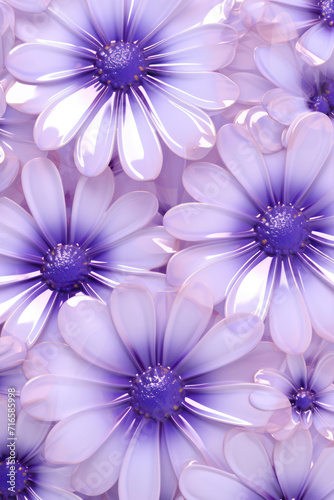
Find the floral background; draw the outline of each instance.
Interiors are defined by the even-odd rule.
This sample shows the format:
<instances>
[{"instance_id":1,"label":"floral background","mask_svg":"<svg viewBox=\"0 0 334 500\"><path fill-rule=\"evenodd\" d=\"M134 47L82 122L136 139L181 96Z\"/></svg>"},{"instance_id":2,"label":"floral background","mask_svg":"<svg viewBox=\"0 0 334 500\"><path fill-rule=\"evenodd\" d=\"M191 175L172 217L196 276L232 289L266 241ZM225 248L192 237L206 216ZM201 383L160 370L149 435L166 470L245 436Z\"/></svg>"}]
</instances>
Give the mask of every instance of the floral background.
<instances>
[{"instance_id":1,"label":"floral background","mask_svg":"<svg viewBox=\"0 0 334 500\"><path fill-rule=\"evenodd\" d=\"M0 500L334 500L334 158L333 139L334 97L334 0L0 0Z\"/></svg>"}]
</instances>

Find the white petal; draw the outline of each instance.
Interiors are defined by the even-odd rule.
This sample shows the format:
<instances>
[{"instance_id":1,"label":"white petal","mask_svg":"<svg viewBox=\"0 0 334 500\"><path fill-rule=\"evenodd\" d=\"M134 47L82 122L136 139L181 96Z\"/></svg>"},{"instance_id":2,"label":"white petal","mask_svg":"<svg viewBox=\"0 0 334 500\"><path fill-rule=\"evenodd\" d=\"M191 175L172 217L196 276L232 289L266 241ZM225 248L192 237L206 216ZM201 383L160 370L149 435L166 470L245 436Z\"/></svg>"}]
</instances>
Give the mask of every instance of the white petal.
<instances>
[{"instance_id":1,"label":"white petal","mask_svg":"<svg viewBox=\"0 0 334 500\"><path fill-rule=\"evenodd\" d=\"M61 177L54 164L46 158L38 158L28 162L24 167L22 173L22 186L30 209L35 219L49 242L54 246L60 243L66 243L67 235L67 228L66 211L64 195Z\"/></svg>"},{"instance_id":2,"label":"white petal","mask_svg":"<svg viewBox=\"0 0 334 500\"><path fill-rule=\"evenodd\" d=\"M304 301L295 281L295 279L289 268L289 264L281 267L281 272L280 281L274 292L269 313L269 319L271 335L276 345L285 352L292 354L299 354L304 352L308 347L311 341L312 335L312 328L308 312Z\"/></svg>"},{"instance_id":3,"label":"white petal","mask_svg":"<svg viewBox=\"0 0 334 500\"><path fill-rule=\"evenodd\" d=\"M118 121L118 148L120 161L125 172L132 178L136 180L148 180L155 179L161 171L163 158L160 143L157 135L149 119L142 103L135 92L121 95L119 118Z\"/></svg>"},{"instance_id":4,"label":"white petal","mask_svg":"<svg viewBox=\"0 0 334 500\"><path fill-rule=\"evenodd\" d=\"M242 356L254 348L262 338L264 327L263 323L258 317L248 313L237 313L219 322L199 341L188 355L182 360L178 366L178 370L187 377L193 377L228 364Z\"/></svg>"},{"instance_id":5,"label":"white petal","mask_svg":"<svg viewBox=\"0 0 334 500\"><path fill-rule=\"evenodd\" d=\"M69 299L61 308L58 317L58 323L59 329L64 339L71 347L76 352L85 359L92 363L117 373L133 375L136 370L128 354L126 349L118 335L109 313L107 306L96 299L86 296L78 295Z\"/></svg>"},{"instance_id":6,"label":"white petal","mask_svg":"<svg viewBox=\"0 0 334 500\"><path fill-rule=\"evenodd\" d=\"M160 428L158 423L143 420L141 424L136 431L131 441L123 461L119 481L119 494L122 499L127 500L158 500L160 492L160 449L159 442L160 438L159 433Z\"/></svg>"},{"instance_id":7,"label":"white petal","mask_svg":"<svg viewBox=\"0 0 334 500\"><path fill-rule=\"evenodd\" d=\"M75 191L72 208L71 221L70 242L82 245L85 241L94 231L99 224L112 199L114 191L114 177L112 172L108 169L102 174L94 178L80 177Z\"/></svg>"},{"instance_id":8,"label":"white petal","mask_svg":"<svg viewBox=\"0 0 334 500\"><path fill-rule=\"evenodd\" d=\"M213 303L211 294L208 288L199 283L193 283L182 288L176 297L171 310L166 327L164 338L163 355L163 364L171 367L191 349L202 335L211 318L213 307Z\"/></svg>"},{"instance_id":9,"label":"white petal","mask_svg":"<svg viewBox=\"0 0 334 500\"><path fill-rule=\"evenodd\" d=\"M141 360L143 367L155 366L156 361L155 357L156 347L156 318L154 302L151 294L142 287L130 284L125 284L117 286L112 295L110 306L113 321L120 336L125 344L131 352Z\"/></svg>"},{"instance_id":10,"label":"white petal","mask_svg":"<svg viewBox=\"0 0 334 500\"><path fill-rule=\"evenodd\" d=\"M74 157L75 163L81 174L92 177L97 175L107 168L113 153L116 130L116 92L101 107L92 120L88 122L78 136L75 147L75 153Z\"/></svg>"}]
</instances>

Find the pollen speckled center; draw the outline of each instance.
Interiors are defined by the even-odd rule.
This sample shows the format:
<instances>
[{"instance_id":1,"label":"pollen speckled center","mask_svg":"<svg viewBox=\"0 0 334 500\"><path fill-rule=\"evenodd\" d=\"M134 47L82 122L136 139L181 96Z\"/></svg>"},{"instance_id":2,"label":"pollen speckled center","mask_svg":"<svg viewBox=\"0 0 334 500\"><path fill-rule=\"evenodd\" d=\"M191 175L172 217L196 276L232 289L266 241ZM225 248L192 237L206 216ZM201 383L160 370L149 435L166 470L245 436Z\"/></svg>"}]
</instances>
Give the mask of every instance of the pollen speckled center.
<instances>
[{"instance_id":1,"label":"pollen speckled center","mask_svg":"<svg viewBox=\"0 0 334 500\"><path fill-rule=\"evenodd\" d=\"M100 49L96 55L96 64L97 74L101 83L111 86L115 90L121 89L127 91L131 85L137 85L141 83L141 79L145 72L146 65L143 53L139 47L132 43L120 42L116 42Z\"/></svg>"},{"instance_id":2,"label":"pollen speckled center","mask_svg":"<svg viewBox=\"0 0 334 500\"><path fill-rule=\"evenodd\" d=\"M23 492L28 485L30 477L29 468L21 464L17 461L12 461L9 459L4 460L0 458L0 498L9 499L15 499L17 494ZM10 486L12 488L9 490ZM13 489L15 492L14 494Z\"/></svg>"},{"instance_id":3,"label":"pollen speckled center","mask_svg":"<svg viewBox=\"0 0 334 500\"><path fill-rule=\"evenodd\" d=\"M78 245L74 245L70 244L66 245L59 244L48 252L44 258L43 269L42 268L43 279L50 288L58 291L69 292L78 289L82 283L86 281L89 273L89 263L85 251L81 249Z\"/></svg>"},{"instance_id":4,"label":"pollen speckled center","mask_svg":"<svg viewBox=\"0 0 334 500\"><path fill-rule=\"evenodd\" d=\"M171 370L158 365L159 366L149 368L143 373L135 378L132 382L130 393L132 397L132 406L137 413L151 419L158 421L163 421L179 411L184 400L184 386L180 377Z\"/></svg>"},{"instance_id":5,"label":"pollen speckled center","mask_svg":"<svg viewBox=\"0 0 334 500\"><path fill-rule=\"evenodd\" d=\"M270 206L266 212L259 216L259 221L255 229L258 241L265 252L270 255L285 255L297 253L303 250L309 233L306 219L302 212L290 205L278 205L272 208Z\"/></svg>"},{"instance_id":6,"label":"pollen speckled center","mask_svg":"<svg viewBox=\"0 0 334 500\"><path fill-rule=\"evenodd\" d=\"M318 6L320 9L321 13L321 17L326 23L329 27L333 27L334 25L334 0L319 0L318 2Z\"/></svg>"},{"instance_id":7,"label":"pollen speckled center","mask_svg":"<svg viewBox=\"0 0 334 500\"><path fill-rule=\"evenodd\" d=\"M290 401L292 406L294 407L300 412L311 410L313 410L314 406L314 394L310 391L303 388L300 388L294 396Z\"/></svg>"}]
</instances>

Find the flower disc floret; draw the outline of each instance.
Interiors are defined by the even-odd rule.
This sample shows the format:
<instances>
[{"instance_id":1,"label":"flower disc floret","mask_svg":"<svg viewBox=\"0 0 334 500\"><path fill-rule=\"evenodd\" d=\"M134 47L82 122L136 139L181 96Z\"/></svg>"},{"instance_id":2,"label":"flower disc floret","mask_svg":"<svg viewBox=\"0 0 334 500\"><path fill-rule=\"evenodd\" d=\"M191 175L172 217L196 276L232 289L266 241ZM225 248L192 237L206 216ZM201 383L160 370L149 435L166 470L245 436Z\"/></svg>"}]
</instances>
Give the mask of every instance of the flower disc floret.
<instances>
[{"instance_id":1,"label":"flower disc floret","mask_svg":"<svg viewBox=\"0 0 334 500\"><path fill-rule=\"evenodd\" d=\"M80 288L81 283L85 282L88 277L89 269L86 252L77 245L69 244L64 245L60 244L48 251L48 252L44 258L43 269L43 278L50 288L58 291L67 292Z\"/></svg>"},{"instance_id":2,"label":"flower disc floret","mask_svg":"<svg viewBox=\"0 0 334 500\"><path fill-rule=\"evenodd\" d=\"M321 16L327 24L328 26L333 27L334 23L334 0L318 0L318 5L321 10Z\"/></svg>"},{"instance_id":3,"label":"flower disc floret","mask_svg":"<svg viewBox=\"0 0 334 500\"><path fill-rule=\"evenodd\" d=\"M313 410L314 406L314 393L301 387L290 401L292 406L296 408L299 412L304 412L309 410Z\"/></svg>"},{"instance_id":4,"label":"flower disc floret","mask_svg":"<svg viewBox=\"0 0 334 500\"><path fill-rule=\"evenodd\" d=\"M156 421L163 421L179 411L184 400L184 390L181 378L168 368L158 366L148 368L145 372L138 376L133 380L131 390L132 402L132 406L136 412Z\"/></svg>"},{"instance_id":5,"label":"flower disc floret","mask_svg":"<svg viewBox=\"0 0 334 500\"><path fill-rule=\"evenodd\" d=\"M97 52L96 67L100 82L107 85L111 85L114 90L121 89L128 90L131 85L139 84L142 76L145 72L145 59L143 54L139 47L133 43L117 42L104 47Z\"/></svg>"},{"instance_id":6,"label":"flower disc floret","mask_svg":"<svg viewBox=\"0 0 334 500\"><path fill-rule=\"evenodd\" d=\"M273 207L269 207L267 211L259 217L260 220L255 229L257 238L265 252L270 255L285 255L297 253L303 249L309 233L307 225L307 221L303 213L292 206L283 204Z\"/></svg>"},{"instance_id":7,"label":"flower disc floret","mask_svg":"<svg viewBox=\"0 0 334 500\"><path fill-rule=\"evenodd\" d=\"M23 465L18 461L13 463L7 459L8 460L0 460L0 495L1 499L3 494L5 498L16 498L16 494L24 491L28 484L30 478L29 469L28 467ZM12 485L10 484L11 478L13 478L15 493L7 489Z\"/></svg>"}]
</instances>

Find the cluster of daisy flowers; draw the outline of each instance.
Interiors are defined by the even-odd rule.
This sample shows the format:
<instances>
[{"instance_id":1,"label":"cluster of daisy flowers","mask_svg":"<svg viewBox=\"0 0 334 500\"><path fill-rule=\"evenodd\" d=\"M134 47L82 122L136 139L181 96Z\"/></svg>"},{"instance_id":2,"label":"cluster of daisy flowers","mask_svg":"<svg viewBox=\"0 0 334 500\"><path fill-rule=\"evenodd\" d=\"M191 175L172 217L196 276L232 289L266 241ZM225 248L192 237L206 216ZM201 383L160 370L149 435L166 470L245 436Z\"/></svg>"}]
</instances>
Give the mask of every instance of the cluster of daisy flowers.
<instances>
[{"instance_id":1,"label":"cluster of daisy flowers","mask_svg":"<svg viewBox=\"0 0 334 500\"><path fill-rule=\"evenodd\" d=\"M0 0L0 500L330 500L334 498L334 21L334 0Z\"/></svg>"}]
</instances>

